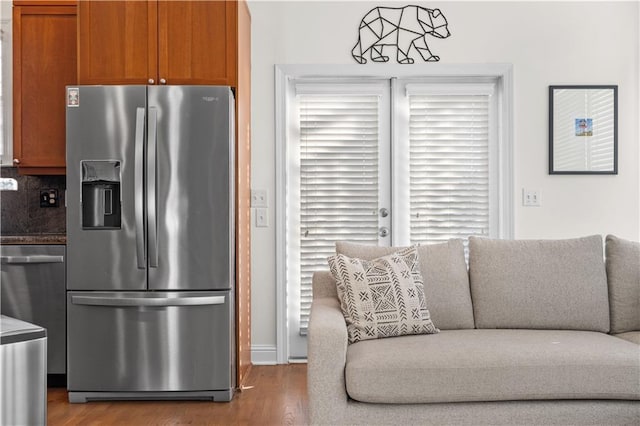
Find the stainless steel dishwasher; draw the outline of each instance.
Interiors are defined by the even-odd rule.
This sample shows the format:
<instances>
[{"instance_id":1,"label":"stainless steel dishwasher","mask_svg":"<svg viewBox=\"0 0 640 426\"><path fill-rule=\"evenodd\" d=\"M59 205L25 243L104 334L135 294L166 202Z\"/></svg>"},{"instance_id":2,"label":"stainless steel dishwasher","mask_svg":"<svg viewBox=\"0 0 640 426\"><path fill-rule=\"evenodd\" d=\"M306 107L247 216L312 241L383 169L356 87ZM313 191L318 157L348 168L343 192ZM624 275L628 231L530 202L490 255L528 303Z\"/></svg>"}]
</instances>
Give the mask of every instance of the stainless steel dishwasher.
<instances>
[{"instance_id":1,"label":"stainless steel dishwasher","mask_svg":"<svg viewBox=\"0 0 640 426\"><path fill-rule=\"evenodd\" d=\"M65 255L66 247L62 245L2 245L0 249L0 264L1 268L0 283L0 310L2 314L44 327L47 331L47 362L50 385L63 385L66 372L66 332Z\"/></svg>"}]
</instances>

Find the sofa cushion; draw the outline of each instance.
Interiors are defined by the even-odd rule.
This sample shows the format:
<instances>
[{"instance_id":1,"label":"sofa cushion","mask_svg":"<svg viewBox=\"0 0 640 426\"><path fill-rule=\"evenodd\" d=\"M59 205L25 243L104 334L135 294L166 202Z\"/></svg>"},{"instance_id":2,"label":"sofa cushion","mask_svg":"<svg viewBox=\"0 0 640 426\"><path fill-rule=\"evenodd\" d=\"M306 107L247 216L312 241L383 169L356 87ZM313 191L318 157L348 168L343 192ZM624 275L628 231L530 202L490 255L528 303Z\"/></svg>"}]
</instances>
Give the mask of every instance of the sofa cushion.
<instances>
[{"instance_id":1,"label":"sofa cushion","mask_svg":"<svg viewBox=\"0 0 640 426\"><path fill-rule=\"evenodd\" d=\"M640 331L640 243L626 240L608 234L606 238L606 268L608 283L611 323L611 333L622 333L630 331Z\"/></svg>"},{"instance_id":2,"label":"sofa cushion","mask_svg":"<svg viewBox=\"0 0 640 426\"><path fill-rule=\"evenodd\" d=\"M345 374L347 394L354 400L370 403L421 403L482 401L569 399L617 399L640 400L638 380L640 376L640 360L638 345L603 333L562 330L499 330L450 330L427 336L410 336L359 342L348 347Z\"/></svg>"},{"instance_id":3,"label":"sofa cushion","mask_svg":"<svg viewBox=\"0 0 640 426\"><path fill-rule=\"evenodd\" d=\"M614 334L614 336L634 343L638 345L640 345L640 331L633 331L631 332L627 332L618 334ZM640 357L640 353L639 351L639 355ZM639 380L640 382L640 377Z\"/></svg>"},{"instance_id":4,"label":"sofa cushion","mask_svg":"<svg viewBox=\"0 0 640 426\"><path fill-rule=\"evenodd\" d=\"M582 330L608 332L609 328L608 293L601 235L582 238L562 240L496 240L470 237L470 283L476 328L517 328Z\"/></svg>"},{"instance_id":5,"label":"sofa cushion","mask_svg":"<svg viewBox=\"0 0 640 426\"><path fill-rule=\"evenodd\" d=\"M315 271L312 276L312 295L313 299L320 298L338 298L337 293L336 282L332 276L330 271Z\"/></svg>"},{"instance_id":6,"label":"sofa cushion","mask_svg":"<svg viewBox=\"0 0 640 426\"><path fill-rule=\"evenodd\" d=\"M422 278L419 270L417 248L413 246L379 258L368 261L339 254L328 259L330 270L337 284L337 289L342 311L346 321L349 341L353 343L362 340L413 334L437 333L438 329L432 324L425 300Z\"/></svg>"},{"instance_id":7,"label":"sofa cushion","mask_svg":"<svg viewBox=\"0 0 640 426\"><path fill-rule=\"evenodd\" d=\"M444 243L418 246L421 273L424 281L424 291L431 318L435 325L442 330L447 329L469 329L474 328L474 322L468 275L464 254L464 246L461 239L454 239ZM343 242L336 242L336 253L364 259L371 259L389 254L401 249L397 247L382 247Z\"/></svg>"}]
</instances>

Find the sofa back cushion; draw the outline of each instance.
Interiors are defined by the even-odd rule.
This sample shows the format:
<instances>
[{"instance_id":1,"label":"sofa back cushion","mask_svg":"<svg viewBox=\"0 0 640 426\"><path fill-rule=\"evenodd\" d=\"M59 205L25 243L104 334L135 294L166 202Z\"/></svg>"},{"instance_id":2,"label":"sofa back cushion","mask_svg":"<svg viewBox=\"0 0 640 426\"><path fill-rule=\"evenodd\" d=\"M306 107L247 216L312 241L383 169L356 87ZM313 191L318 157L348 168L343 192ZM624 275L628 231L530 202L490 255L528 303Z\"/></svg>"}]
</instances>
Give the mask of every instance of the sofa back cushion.
<instances>
[{"instance_id":1,"label":"sofa back cushion","mask_svg":"<svg viewBox=\"0 0 640 426\"><path fill-rule=\"evenodd\" d=\"M338 299L336 283L330 271L314 271L312 278L312 295L313 299L322 298L333 298Z\"/></svg>"},{"instance_id":2,"label":"sofa back cushion","mask_svg":"<svg viewBox=\"0 0 640 426\"><path fill-rule=\"evenodd\" d=\"M633 331L640 331L640 243L618 238L609 234L606 238L606 269L607 273L612 333L623 333Z\"/></svg>"},{"instance_id":3,"label":"sofa back cushion","mask_svg":"<svg viewBox=\"0 0 640 426\"><path fill-rule=\"evenodd\" d=\"M423 278L426 303L435 326L442 330L455 329L469 329L474 328L474 321L468 275L464 254L464 246L462 240L454 239L444 243L418 246L418 253L421 273ZM401 247L382 247L344 242L336 242L336 253L351 257L370 260L398 251Z\"/></svg>"},{"instance_id":4,"label":"sofa back cushion","mask_svg":"<svg viewBox=\"0 0 640 426\"><path fill-rule=\"evenodd\" d=\"M559 240L496 240L470 237L470 282L476 328L509 328L564 329L609 332L609 308L606 276L601 235L575 239Z\"/></svg>"}]
</instances>

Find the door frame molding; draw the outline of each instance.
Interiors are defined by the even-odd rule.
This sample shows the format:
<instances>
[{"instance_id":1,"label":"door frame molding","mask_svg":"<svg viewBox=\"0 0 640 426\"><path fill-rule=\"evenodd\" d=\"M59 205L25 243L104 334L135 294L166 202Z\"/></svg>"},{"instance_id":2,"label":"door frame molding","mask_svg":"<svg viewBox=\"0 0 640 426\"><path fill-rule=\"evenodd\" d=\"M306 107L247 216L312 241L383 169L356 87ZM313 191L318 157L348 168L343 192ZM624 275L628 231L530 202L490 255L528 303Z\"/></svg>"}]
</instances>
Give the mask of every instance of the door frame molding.
<instances>
[{"instance_id":1,"label":"door frame molding","mask_svg":"<svg viewBox=\"0 0 640 426\"><path fill-rule=\"evenodd\" d=\"M500 194L500 212L506 212L505 217L501 217L501 234L508 237L513 235L513 138L513 65L507 63L485 64L438 64L416 64L409 66L397 64L373 64L365 66L354 64L344 65L276 64L274 69L275 85L275 158L276 183L275 194L276 274L276 360L279 365L289 363L289 341L286 257L286 210L287 154L286 143L288 139L287 118L289 112L287 103L290 89L289 80L297 78L323 77L328 78L352 77L373 78L461 77L492 77L499 78L502 102L497 106L502 117L499 135L501 164L504 161L507 176Z\"/></svg>"}]
</instances>

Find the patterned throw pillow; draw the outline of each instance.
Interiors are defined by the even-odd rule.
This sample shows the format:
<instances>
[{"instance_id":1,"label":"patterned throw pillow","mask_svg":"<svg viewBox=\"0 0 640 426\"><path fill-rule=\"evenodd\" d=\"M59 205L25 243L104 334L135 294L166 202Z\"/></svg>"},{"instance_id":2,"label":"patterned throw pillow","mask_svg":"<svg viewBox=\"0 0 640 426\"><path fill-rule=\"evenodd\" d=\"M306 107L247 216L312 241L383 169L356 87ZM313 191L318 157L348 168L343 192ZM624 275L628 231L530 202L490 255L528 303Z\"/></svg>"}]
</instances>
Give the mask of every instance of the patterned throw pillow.
<instances>
[{"instance_id":1,"label":"patterned throw pillow","mask_svg":"<svg viewBox=\"0 0 640 426\"><path fill-rule=\"evenodd\" d=\"M431 334L440 332L432 323L425 301L422 275L420 273L418 256L416 247L412 246L383 257L369 261L348 257L341 254L328 258L331 272L337 284L337 291L341 304L341 308L347 324L349 343L354 343L363 340L413 334Z\"/></svg>"}]
</instances>

